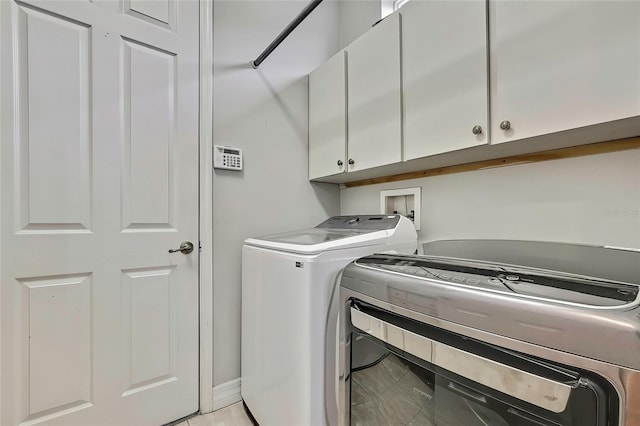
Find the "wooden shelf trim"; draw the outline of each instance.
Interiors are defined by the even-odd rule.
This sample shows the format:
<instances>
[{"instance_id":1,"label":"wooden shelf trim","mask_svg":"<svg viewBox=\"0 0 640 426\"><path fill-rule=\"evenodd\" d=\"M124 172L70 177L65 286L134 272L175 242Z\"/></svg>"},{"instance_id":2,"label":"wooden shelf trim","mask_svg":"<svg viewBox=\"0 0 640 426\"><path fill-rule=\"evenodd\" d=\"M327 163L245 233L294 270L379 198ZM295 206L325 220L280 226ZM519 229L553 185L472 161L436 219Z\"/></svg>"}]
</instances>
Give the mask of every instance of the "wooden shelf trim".
<instances>
[{"instance_id":1,"label":"wooden shelf trim","mask_svg":"<svg viewBox=\"0 0 640 426\"><path fill-rule=\"evenodd\" d=\"M558 149L518 155L463 164L437 168L411 172L387 176L344 183L344 187L348 188L414 179L480 170L492 168L509 166L585 156L622 151L640 148L640 137L623 139Z\"/></svg>"}]
</instances>

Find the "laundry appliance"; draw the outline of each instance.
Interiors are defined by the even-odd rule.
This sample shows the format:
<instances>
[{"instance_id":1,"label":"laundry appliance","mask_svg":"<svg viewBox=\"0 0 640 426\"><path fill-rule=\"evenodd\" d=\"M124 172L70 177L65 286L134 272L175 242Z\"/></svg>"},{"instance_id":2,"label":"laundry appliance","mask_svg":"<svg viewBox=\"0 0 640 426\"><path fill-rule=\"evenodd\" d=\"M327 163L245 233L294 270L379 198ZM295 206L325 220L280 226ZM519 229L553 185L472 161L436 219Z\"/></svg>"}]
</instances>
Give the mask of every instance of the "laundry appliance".
<instances>
[{"instance_id":1,"label":"laundry appliance","mask_svg":"<svg viewBox=\"0 0 640 426\"><path fill-rule=\"evenodd\" d=\"M241 395L250 412L261 426L296 426L325 425L327 421L325 413L325 334L330 299L337 291L340 273L347 264L355 259L374 253L412 254L417 249L417 235L412 221L400 215L333 216L314 228L246 240L242 250L242 306ZM332 376L334 387L337 379L334 371ZM329 357L337 356L335 351Z\"/></svg>"},{"instance_id":2,"label":"laundry appliance","mask_svg":"<svg viewBox=\"0 0 640 426\"><path fill-rule=\"evenodd\" d=\"M424 246L424 256L372 255L357 260L346 267L340 280L341 336L345 352L341 358L340 422L347 425L368 424L471 426L640 426L640 250L540 242L475 240L435 241ZM376 360L366 365L353 365L353 355L364 349L376 354ZM327 401L331 400L335 387L327 387Z\"/></svg>"}]
</instances>

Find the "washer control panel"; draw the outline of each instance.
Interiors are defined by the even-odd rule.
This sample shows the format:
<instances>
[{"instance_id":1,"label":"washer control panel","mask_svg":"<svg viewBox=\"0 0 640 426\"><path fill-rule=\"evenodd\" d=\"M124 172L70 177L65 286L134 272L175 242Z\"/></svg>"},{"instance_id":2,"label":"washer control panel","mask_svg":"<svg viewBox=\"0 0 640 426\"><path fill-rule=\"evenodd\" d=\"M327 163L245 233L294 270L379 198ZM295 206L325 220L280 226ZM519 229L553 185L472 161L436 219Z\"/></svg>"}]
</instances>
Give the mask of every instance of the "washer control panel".
<instances>
[{"instance_id":1,"label":"washer control panel","mask_svg":"<svg viewBox=\"0 0 640 426\"><path fill-rule=\"evenodd\" d=\"M394 214L396 215L364 215L342 216L335 216L328 219L324 222L318 225L317 228L330 228L347 229L370 230L383 230L396 228L400 220L400 215Z\"/></svg>"}]
</instances>

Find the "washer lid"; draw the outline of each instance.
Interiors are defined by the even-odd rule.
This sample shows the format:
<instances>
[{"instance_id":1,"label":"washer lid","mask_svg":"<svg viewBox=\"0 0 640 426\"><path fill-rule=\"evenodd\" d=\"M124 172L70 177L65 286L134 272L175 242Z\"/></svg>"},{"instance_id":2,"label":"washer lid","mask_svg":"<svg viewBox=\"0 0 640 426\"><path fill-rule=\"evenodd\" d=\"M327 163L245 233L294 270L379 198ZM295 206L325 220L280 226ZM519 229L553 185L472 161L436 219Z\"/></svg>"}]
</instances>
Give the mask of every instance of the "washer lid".
<instances>
[{"instance_id":1,"label":"washer lid","mask_svg":"<svg viewBox=\"0 0 640 426\"><path fill-rule=\"evenodd\" d=\"M314 228L247 239L244 244L282 251L305 254L315 254L326 251L386 244L401 220L400 215L352 215L350 216L339 216L331 217Z\"/></svg>"},{"instance_id":2,"label":"washer lid","mask_svg":"<svg viewBox=\"0 0 640 426\"><path fill-rule=\"evenodd\" d=\"M314 254L330 250L335 250L367 246L386 243L388 239L388 231L383 231L361 230L355 229L351 230L329 229L312 228L310 229L247 239L244 244L260 247L283 251L306 254Z\"/></svg>"}]
</instances>

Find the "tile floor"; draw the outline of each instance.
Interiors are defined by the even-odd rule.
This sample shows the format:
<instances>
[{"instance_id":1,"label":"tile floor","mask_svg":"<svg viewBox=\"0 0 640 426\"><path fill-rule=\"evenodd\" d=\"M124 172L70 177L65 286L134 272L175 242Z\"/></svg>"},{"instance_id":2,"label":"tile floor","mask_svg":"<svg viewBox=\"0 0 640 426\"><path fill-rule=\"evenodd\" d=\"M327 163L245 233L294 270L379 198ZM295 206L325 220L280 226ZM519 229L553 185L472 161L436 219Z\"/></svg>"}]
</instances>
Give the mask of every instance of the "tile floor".
<instances>
[{"instance_id":1,"label":"tile floor","mask_svg":"<svg viewBox=\"0 0 640 426\"><path fill-rule=\"evenodd\" d=\"M254 424L246 413L242 402L239 402L214 412L207 414L193 417L186 421L180 423L174 426L254 426Z\"/></svg>"}]
</instances>

